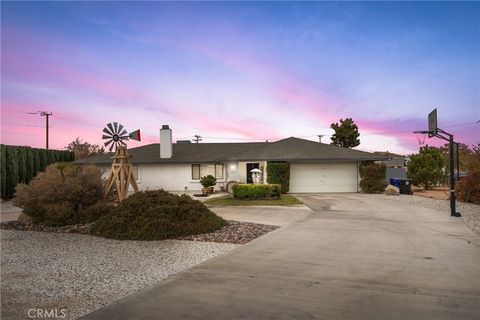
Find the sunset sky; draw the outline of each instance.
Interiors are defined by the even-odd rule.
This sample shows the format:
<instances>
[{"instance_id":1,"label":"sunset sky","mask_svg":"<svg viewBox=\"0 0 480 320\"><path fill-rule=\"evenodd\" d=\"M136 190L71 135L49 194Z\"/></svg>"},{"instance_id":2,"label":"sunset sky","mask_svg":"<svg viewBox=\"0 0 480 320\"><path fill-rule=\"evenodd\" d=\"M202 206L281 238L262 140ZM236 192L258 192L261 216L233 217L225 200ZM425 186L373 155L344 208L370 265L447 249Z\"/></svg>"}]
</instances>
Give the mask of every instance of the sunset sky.
<instances>
[{"instance_id":1,"label":"sunset sky","mask_svg":"<svg viewBox=\"0 0 480 320\"><path fill-rule=\"evenodd\" d=\"M175 139L191 139L199 133L206 142L225 142L273 140L293 136L316 140L318 134L324 134L323 142L330 142L330 123L351 116L359 126L361 143L358 149L370 151L378 150L407 153L418 150L418 141L412 130L426 130L428 112L437 107L439 127L454 133L457 141L473 145L480 142L480 62L480 4L473 2L363 2L359 3L343 2L263 2L85 2L1 2L1 143L41 147L45 145L44 117L29 112L51 111L50 147L60 149L77 137L100 145L103 126L116 120L131 131L140 128L144 138L142 142L129 142L129 148L159 141L158 129L164 124L170 124ZM440 143L432 139L429 144Z\"/></svg>"}]
</instances>

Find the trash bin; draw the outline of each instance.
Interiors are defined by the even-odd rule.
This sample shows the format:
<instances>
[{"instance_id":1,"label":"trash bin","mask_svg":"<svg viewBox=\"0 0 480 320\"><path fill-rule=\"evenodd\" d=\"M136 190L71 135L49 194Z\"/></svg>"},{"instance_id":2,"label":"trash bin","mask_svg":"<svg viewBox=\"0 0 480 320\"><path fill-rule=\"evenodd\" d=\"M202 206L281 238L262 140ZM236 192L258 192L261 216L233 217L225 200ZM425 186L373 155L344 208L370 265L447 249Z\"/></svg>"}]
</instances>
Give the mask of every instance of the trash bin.
<instances>
[{"instance_id":1,"label":"trash bin","mask_svg":"<svg viewBox=\"0 0 480 320\"><path fill-rule=\"evenodd\" d=\"M411 187L411 181L410 179L400 178L390 178L390 184L398 188L399 188L400 194L412 194Z\"/></svg>"}]
</instances>

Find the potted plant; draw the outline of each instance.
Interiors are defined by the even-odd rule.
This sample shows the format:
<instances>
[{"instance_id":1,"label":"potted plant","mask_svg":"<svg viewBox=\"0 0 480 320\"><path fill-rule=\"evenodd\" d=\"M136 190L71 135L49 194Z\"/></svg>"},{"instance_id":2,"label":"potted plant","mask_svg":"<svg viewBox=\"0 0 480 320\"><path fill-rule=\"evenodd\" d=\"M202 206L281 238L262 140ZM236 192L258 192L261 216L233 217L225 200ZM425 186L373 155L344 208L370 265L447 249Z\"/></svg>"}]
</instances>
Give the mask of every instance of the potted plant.
<instances>
[{"instance_id":1,"label":"potted plant","mask_svg":"<svg viewBox=\"0 0 480 320\"><path fill-rule=\"evenodd\" d=\"M214 189L214 187L212 186L216 185L216 181L217 182L215 177L211 175L209 175L202 177L200 180L201 185L203 186L202 191L203 194L212 194Z\"/></svg>"}]
</instances>

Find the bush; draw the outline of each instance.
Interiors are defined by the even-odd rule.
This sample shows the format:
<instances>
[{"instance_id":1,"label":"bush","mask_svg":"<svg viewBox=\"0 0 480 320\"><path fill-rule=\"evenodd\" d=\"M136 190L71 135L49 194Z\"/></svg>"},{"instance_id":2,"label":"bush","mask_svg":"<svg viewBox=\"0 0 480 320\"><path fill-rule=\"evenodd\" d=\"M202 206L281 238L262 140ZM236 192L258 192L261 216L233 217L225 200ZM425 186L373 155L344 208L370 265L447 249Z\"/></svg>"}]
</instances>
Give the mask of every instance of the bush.
<instances>
[{"instance_id":1,"label":"bush","mask_svg":"<svg viewBox=\"0 0 480 320\"><path fill-rule=\"evenodd\" d=\"M272 162L268 162L267 167L267 182L270 184L281 184L281 193L289 193L290 173L290 164L288 163Z\"/></svg>"},{"instance_id":2,"label":"bush","mask_svg":"<svg viewBox=\"0 0 480 320\"><path fill-rule=\"evenodd\" d=\"M205 188L211 187L215 185L216 185L217 181L215 177L211 175L209 175L202 177L200 180L201 185Z\"/></svg>"},{"instance_id":3,"label":"bush","mask_svg":"<svg viewBox=\"0 0 480 320\"><path fill-rule=\"evenodd\" d=\"M410 156L410 160L407 165L407 174L408 178L412 179L412 183L415 185L422 185L426 189L430 189L434 186L444 181L445 176L443 171L444 165L444 160L440 151L436 148L426 146L426 147L421 148L418 154L414 154Z\"/></svg>"},{"instance_id":4,"label":"bush","mask_svg":"<svg viewBox=\"0 0 480 320\"><path fill-rule=\"evenodd\" d=\"M123 240L160 240L212 232L224 227L228 223L212 212L202 203L186 195L175 195L163 190L140 191L125 199L112 211L95 222L92 227L93 233L104 237Z\"/></svg>"},{"instance_id":5,"label":"bush","mask_svg":"<svg viewBox=\"0 0 480 320\"><path fill-rule=\"evenodd\" d=\"M468 202L473 203L480 204L480 172L473 172L470 173L457 183L455 187L457 196L460 201Z\"/></svg>"},{"instance_id":6,"label":"bush","mask_svg":"<svg viewBox=\"0 0 480 320\"><path fill-rule=\"evenodd\" d=\"M238 184L233 186L233 194L234 198L241 199L278 199L281 195L281 185L277 184Z\"/></svg>"},{"instance_id":7,"label":"bush","mask_svg":"<svg viewBox=\"0 0 480 320\"><path fill-rule=\"evenodd\" d=\"M41 172L33 179L29 185L23 184L19 184L15 195L14 204L22 208L24 212L32 218L34 222L57 226L86 222L83 217L85 214L81 211L95 204L102 198L102 186L101 171L98 167L92 166L87 166L81 167L63 164L49 165L45 172Z\"/></svg>"},{"instance_id":8,"label":"bush","mask_svg":"<svg viewBox=\"0 0 480 320\"><path fill-rule=\"evenodd\" d=\"M368 193L382 193L384 190L386 185L385 181L386 167L384 164L368 163L360 165L360 175L361 177L360 186L363 192Z\"/></svg>"}]
</instances>

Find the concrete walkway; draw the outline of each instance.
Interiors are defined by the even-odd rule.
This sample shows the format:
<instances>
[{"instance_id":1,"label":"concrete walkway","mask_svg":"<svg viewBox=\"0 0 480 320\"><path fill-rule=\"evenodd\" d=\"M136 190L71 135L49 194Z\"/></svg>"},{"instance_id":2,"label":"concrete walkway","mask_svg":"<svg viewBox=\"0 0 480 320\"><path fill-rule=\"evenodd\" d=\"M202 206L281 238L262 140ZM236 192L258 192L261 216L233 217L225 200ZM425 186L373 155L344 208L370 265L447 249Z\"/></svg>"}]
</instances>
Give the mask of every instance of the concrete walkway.
<instances>
[{"instance_id":1,"label":"concrete walkway","mask_svg":"<svg viewBox=\"0 0 480 320\"><path fill-rule=\"evenodd\" d=\"M2 201L0 204L0 220L1 222L8 221L13 221L17 220L18 216L22 213L22 209L18 207L15 207L12 200L8 201Z\"/></svg>"},{"instance_id":2,"label":"concrete walkway","mask_svg":"<svg viewBox=\"0 0 480 320\"><path fill-rule=\"evenodd\" d=\"M281 228L227 254L216 258L177 275L153 287L135 294L88 315L85 319L382 319L480 319L480 238L467 228L460 219L452 218L429 209L399 204L394 201L355 194L327 195L308 195L300 197L313 211L289 208L292 220ZM281 208L241 208L248 214L252 209L265 218Z\"/></svg>"}]
</instances>

